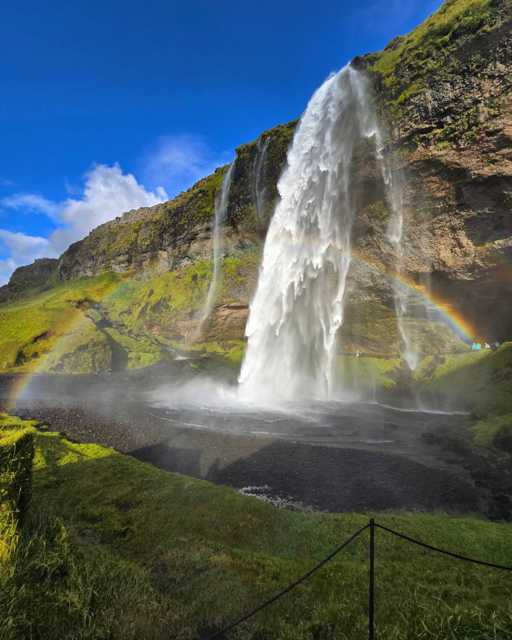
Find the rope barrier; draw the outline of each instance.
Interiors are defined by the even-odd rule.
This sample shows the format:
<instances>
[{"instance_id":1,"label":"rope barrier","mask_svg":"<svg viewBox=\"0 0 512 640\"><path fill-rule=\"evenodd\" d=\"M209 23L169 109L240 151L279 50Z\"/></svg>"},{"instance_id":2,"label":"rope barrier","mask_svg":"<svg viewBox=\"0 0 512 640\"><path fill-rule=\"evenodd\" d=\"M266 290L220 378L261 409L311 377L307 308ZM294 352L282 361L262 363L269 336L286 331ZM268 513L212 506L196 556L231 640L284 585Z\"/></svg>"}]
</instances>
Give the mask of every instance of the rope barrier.
<instances>
[{"instance_id":1,"label":"rope barrier","mask_svg":"<svg viewBox=\"0 0 512 640\"><path fill-rule=\"evenodd\" d=\"M370 570L369 615L369 638L373 640L375 631L374 626L374 561L375 541L374 530L378 528L406 541L434 552L448 556L455 559L499 570L512 571L512 567L502 565L472 558L444 549L436 547L380 524L372 519L344 542L333 550L330 554L306 573L273 596L228 626L204 640L216 640L222 637L227 633L250 619L258 613L272 604L310 578L366 530L370 529L371 536L370 541Z\"/></svg>"},{"instance_id":2,"label":"rope barrier","mask_svg":"<svg viewBox=\"0 0 512 640\"><path fill-rule=\"evenodd\" d=\"M311 577L330 561L367 529L371 526L367 524L354 533L350 538L336 548L325 558L305 574L293 582L266 601L220 631L207 638L206 640L214 640L223 636L227 633L245 622L267 607L272 604Z\"/></svg>"},{"instance_id":3,"label":"rope barrier","mask_svg":"<svg viewBox=\"0 0 512 640\"><path fill-rule=\"evenodd\" d=\"M438 548L418 540L380 524L375 523L375 526L409 542L425 548L432 551L439 553L464 561L469 562L488 567L508 571L512 571L512 567L491 563L461 555L454 552Z\"/></svg>"}]
</instances>

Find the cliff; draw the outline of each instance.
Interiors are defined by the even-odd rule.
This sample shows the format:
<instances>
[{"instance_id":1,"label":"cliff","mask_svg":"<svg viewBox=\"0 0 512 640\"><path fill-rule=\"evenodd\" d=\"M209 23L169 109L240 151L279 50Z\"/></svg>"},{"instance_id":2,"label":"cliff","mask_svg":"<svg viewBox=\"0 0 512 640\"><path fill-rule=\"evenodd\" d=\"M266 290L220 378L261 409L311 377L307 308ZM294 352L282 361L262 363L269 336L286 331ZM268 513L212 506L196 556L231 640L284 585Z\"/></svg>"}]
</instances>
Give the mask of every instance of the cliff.
<instances>
[{"instance_id":1,"label":"cliff","mask_svg":"<svg viewBox=\"0 0 512 640\"><path fill-rule=\"evenodd\" d=\"M353 63L372 77L381 120L387 123L385 152L397 176L403 176L405 221L403 251L403 280L422 286L455 315L463 317L476 338L506 340L512 335L512 313L506 301L512 293L511 263L512 259L512 6L510 0L447 0L440 10L408 36L396 38L383 52L356 59ZM222 167L173 200L150 208L132 211L94 230L87 238L71 246L57 262L59 286L50 294L64 310L71 306L74 314L81 314L100 356L83 359L88 345L65 327L55 327L46 315L24 337L10 337L3 369L31 366L64 335L73 348L64 361L51 356L44 365L51 370L74 371L150 364L174 349L219 353L236 363L241 358L248 307L255 286L265 232L278 195L276 188L296 122L265 131L257 140L238 148L226 220L224 226L223 278L212 317L197 336L200 312L212 274L212 235L214 203L227 167ZM394 252L385 236L390 214L374 152L363 147L357 150L353 179L357 187L358 214L353 232L354 256L348 282L346 315L339 350L349 354L359 351L376 356L398 357L400 341L391 286ZM430 322L420 312L411 327L423 355L456 351L466 348L442 321ZM22 308L11 304L0 311L0 321L12 329ZM30 301L39 310L47 296Z\"/></svg>"},{"instance_id":2,"label":"cliff","mask_svg":"<svg viewBox=\"0 0 512 640\"><path fill-rule=\"evenodd\" d=\"M31 291L49 288L57 282L58 266L58 260L54 259L45 258L36 260L32 265L20 267L14 271L7 285L0 287L0 304L5 302L10 301L27 294Z\"/></svg>"},{"instance_id":3,"label":"cliff","mask_svg":"<svg viewBox=\"0 0 512 640\"><path fill-rule=\"evenodd\" d=\"M194 260L211 258L211 240L215 199L227 167L222 167L174 199L156 206L127 212L122 216L95 229L83 240L72 245L59 260L58 272L62 280L94 276L106 271L113 271L118 273L148 271L155 273L176 269ZM239 147L236 152L236 163L227 218L227 233L231 238L231 251L260 242L277 196L276 185L286 159L286 151L293 135L294 123L278 126L262 134L256 141ZM261 194L261 212L256 211L256 182Z\"/></svg>"},{"instance_id":4,"label":"cliff","mask_svg":"<svg viewBox=\"0 0 512 640\"><path fill-rule=\"evenodd\" d=\"M405 206L408 213L406 228L406 269L415 281L427 277L434 293L453 304L483 336L503 340L512 336L512 316L504 302L512 293L510 273L512 258L512 44L512 3L508 0L448 0L439 11L411 34L393 41L382 53L366 57L359 62L374 76L382 111L389 123L391 143L398 167L405 171L407 185Z\"/></svg>"}]
</instances>

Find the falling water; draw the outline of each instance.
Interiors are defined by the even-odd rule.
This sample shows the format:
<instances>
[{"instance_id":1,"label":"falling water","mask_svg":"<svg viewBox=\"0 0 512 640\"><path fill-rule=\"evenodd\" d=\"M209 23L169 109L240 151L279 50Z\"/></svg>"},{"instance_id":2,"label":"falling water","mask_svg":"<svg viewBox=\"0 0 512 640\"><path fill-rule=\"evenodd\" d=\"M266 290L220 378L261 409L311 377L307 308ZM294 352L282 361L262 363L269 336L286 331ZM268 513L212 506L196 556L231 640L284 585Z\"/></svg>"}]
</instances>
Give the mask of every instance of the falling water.
<instances>
[{"instance_id":1,"label":"falling water","mask_svg":"<svg viewBox=\"0 0 512 640\"><path fill-rule=\"evenodd\" d=\"M201 334L204 324L212 312L215 301L220 278L221 264L221 260L223 249L222 226L225 219L229 202L229 196L236 159L234 160L229 167L224 176L221 189L216 198L215 205L213 240L213 272L207 296L201 312L200 320L196 334L196 338Z\"/></svg>"},{"instance_id":2,"label":"falling water","mask_svg":"<svg viewBox=\"0 0 512 640\"><path fill-rule=\"evenodd\" d=\"M399 276L403 270L404 248L403 244L404 232L404 179L401 171L394 171L383 154L382 134L379 129L377 136L377 155L381 168L388 201L392 214L388 225L387 236L395 251L395 270ZM398 331L401 339L403 356L410 370L415 370L419 361L419 355L414 345L414 341L407 328L406 319L410 314L413 297L408 288L400 282L400 277L393 278L393 288L395 309Z\"/></svg>"},{"instance_id":3,"label":"falling water","mask_svg":"<svg viewBox=\"0 0 512 640\"><path fill-rule=\"evenodd\" d=\"M254 200L258 219L261 223L263 221L264 213L263 206L264 202L265 190L261 185L263 176L263 170L268 147L270 142L270 136L263 141L261 138L258 142L257 151L254 159L253 168L253 182Z\"/></svg>"},{"instance_id":4,"label":"falling water","mask_svg":"<svg viewBox=\"0 0 512 640\"><path fill-rule=\"evenodd\" d=\"M365 77L350 66L328 78L312 97L296 131L288 157L288 165L278 183L280 198L267 233L257 290L251 306L247 328L248 346L239 381L241 393L247 397L258 400L265 396L284 399L331 398L334 390L334 372L337 333L343 321L345 284L351 259L351 231L355 209L355 198L352 180L352 160L355 145L362 140L376 135L377 125Z\"/></svg>"}]
</instances>

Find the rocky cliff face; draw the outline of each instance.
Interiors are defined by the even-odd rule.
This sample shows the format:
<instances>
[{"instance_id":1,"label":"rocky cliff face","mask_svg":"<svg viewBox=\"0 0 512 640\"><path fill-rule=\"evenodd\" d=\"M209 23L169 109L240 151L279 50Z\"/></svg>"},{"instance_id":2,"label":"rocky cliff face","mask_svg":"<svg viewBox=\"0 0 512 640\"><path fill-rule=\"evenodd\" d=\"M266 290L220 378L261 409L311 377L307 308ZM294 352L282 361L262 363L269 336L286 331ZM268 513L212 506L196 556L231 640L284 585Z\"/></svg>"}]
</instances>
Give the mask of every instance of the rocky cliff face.
<instances>
[{"instance_id":1,"label":"rocky cliff face","mask_svg":"<svg viewBox=\"0 0 512 640\"><path fill-rule=\"evenodd\" d=\"M54 259L43 258L37 260L31 265L21 267L15 270L10 279L8 284L0 288L0 303L14 300L32 290L38 290L50 287L57 282L58 260Z\"/></svg>"},{"instance_id":2,"label":"rocky cliff face","mask_svg":"<svg viewBox=\"0 0 512 640\"><path fill-rule=\"evenodd\" d=\"M407 177L405 268L414 281L428 280L433 292L454 305L483 336L502 340L512 336L512 315L506 303L512 293L512 4L510 0L474 1L448 0L442 9L408 37L395 40L382 54L370 56L360 62L374 75L382 112L387 118L390 130L390 152Z\"/></svg>"},{"instance_id":3,"label":"rocky cliff face","mask_svg":"<svg viewBox=\"0 0 512 640\"><path fill-rule=\"evenodd\" d=\"M118 218L95 229L83 240L74 244L64 253L59 262L59 275L62 280L94 276L105 271L158 273L179 268L196 260L211 258L211 240L216 195L220 188L226 170L224 166L172 201L152 207L131 211ZM286 152L294 131L294 123L278 126L260 136L257 141L238 147L227 218L226 231L229 253L260 243L277 196L276 184L286 159Z\"/></svg>"},{"instance_id":4,"label":"rocky cliff face","mask_svg":"<svg viewBox=\"0 0 512 640\"><path fill-rule=\"evenodd\" d=\"M503 340L512 337L512 312L507 302L512 292L512 0L447 0L440 11L408 36L395 39L383 52L358 58L353 62L372 77L380 113L388 132L384 151L396 173L404 176L404 211L403 274L410 282L422 284L471 323L483 338ZM151 208L133 211L93 231L87 238L71 246L57 263L58 278L65 282L106 272L119 273L123 283L123 294L102 302L101 309L118 333L155 342L190 347L211 275L212 233L215 199L227 167L221 168L172 201ZM212 317L197 340L203 345L237 344L240 349L250 299L256 283L262 242L278 195L276 187L296 123L292 122L263 133L257 140L238 149L225 226L224 278ZM386 234L390 214L374 152L364 147L357 152L354 176L357 187L358 213L353 232L354 258L349 277L341 350L397 355L400 339L396 321L391 277L395 256ZM418 315L414 329L425 352L458 349L449 332Z\"/></svg>"}]
</instances>

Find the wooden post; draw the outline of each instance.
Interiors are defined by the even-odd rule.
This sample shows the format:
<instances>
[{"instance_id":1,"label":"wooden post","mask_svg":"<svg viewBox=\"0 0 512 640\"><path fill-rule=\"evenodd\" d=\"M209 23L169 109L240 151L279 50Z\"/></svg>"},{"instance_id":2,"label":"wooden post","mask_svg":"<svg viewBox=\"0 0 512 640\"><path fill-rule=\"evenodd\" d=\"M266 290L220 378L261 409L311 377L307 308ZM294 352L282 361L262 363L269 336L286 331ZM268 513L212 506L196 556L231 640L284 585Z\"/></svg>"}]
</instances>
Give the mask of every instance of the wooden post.
<instances>
[{"instance_id":1,"label":"wooden post","mask_svg":"<svg viewBox=\"0 0 512 640\"><path fill-rule=\"evenodd\" d=\"M368 636L369 640L375 640L375 523L373 517L370 521L370 536L369 559L369 587L368 610L369 627L368 628Z\"/></svg>"}]
</instances>

